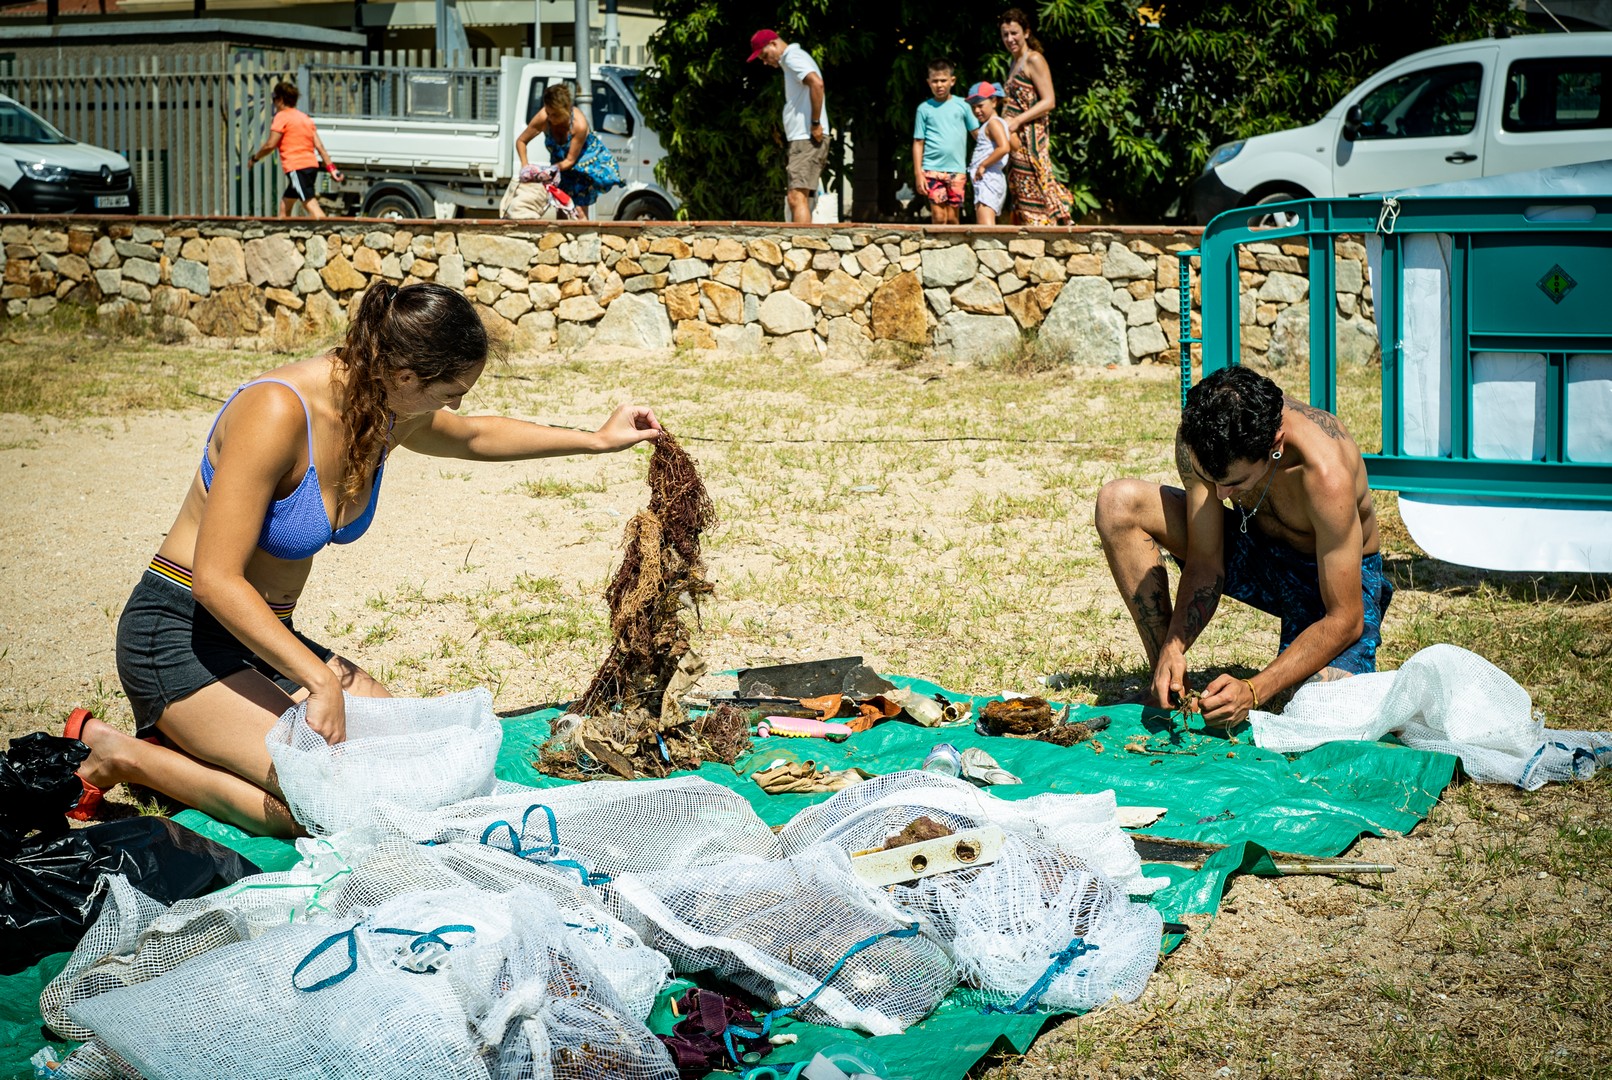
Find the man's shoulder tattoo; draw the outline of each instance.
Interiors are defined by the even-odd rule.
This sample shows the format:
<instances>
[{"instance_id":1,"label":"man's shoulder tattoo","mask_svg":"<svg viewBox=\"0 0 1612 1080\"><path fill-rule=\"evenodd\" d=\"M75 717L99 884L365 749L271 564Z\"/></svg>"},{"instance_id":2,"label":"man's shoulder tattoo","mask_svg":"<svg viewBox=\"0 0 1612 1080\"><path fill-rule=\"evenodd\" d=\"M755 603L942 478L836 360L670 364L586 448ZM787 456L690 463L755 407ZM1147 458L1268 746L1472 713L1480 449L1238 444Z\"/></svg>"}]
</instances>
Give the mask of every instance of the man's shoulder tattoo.
<instances>
[{"instance_id":1,"label":"man's shoulder tattoo","mask_svg":"<svg viewBox=\"0 0 1612 1080\"><path fill-rule=\"evenodd\" d=\"M1334 415L1291 397L1285 397L1285 404L1307 418L1331 438L1340 439L1349 437Z\"/></svg>"}]
</instances>

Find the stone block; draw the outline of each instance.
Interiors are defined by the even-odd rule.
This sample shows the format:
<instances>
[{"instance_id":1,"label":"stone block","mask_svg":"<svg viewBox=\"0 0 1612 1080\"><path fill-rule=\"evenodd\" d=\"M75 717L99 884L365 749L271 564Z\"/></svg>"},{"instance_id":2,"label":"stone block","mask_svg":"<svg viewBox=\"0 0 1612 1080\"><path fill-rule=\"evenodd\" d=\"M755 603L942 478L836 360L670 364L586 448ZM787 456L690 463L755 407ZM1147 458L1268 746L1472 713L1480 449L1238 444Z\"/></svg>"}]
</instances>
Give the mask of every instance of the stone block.
<instances>
[{"instance_id":1,"label":"stone block","mask_svg":"<svg viewBox=\"0 0 1612 1080\"><path fill-rule=\"evenodd\" d=\"M1304 300L1308 294L1309 284L1307 277L1281 272L1275 272L1270 274L1258 290L1257 295L1258 299L1293 304Z\"/></svg>"},{"instance_id":2,"label":"stone block","mask_svg":"<svg viewBox=\"0 0 1612 1080\"><path fill-rule=\"evenodd\" d=\"M820 305L822 313L827 316L844 316L861 309L867 300L867 291L857 278L839 269L829 273L822 282Z\"/></svg>"},{"instance_id":3,"label":"stone block","mask_svg":"<svg viewBox=\"0 0 1612 1080\"><path fill-rule=\"evenodd\" d=\"M288 286L294 281L296 273L302 267L304 260L293 241L282 235L274 235L248 241L245 245L244 254L245 267L248 281L255 285L269 285L282 288Z\"/></svg>"},{"instance_id":4,"label":"stone block","mask_svg":"<svg viewBox=\"0 0 1612 1080\"><path fill-rule=\"evenodd\" d=\"M239 283L216 289L211 296L191 306L191 319L201 334L212 337L234 338L255 336L260 329L264 313L263 304L255 288L245 283Z\"/></svg>"},{"instance_id":5,"label":"stone block","mask_svg":"<svg viewBox=\"0 0 1612 1080\"><path fill-rule=\"evenodd\" d=\"M1367 365L1380 360L1380 343L1376 326L1371 319L1351 318L1337 322L1337 358L1340 363Z\"/></svg>"},{"instance_id":6,"label":"stone block","mask_svg":"<svg viewBox=\"0 0 1612 1080\"><path fill-rule=\"evenodd\" d=\"M537 310L546 311L554 309L561 302L561 292L559 286L551 283L533 283L527 286L527 294L531 302L531 306Z\"/></svg>"},{"instance_id":7,"label":"stone block","mask_svg":"<svg viewBox=\"0 0 1612 1080\"><path fill-rule=\"evenodd\" d=\"M821 356L821 348L815 333L811 330L804 330L773 337L768 340L767 345L769 351L778 356L792 356L813 359Z\"/></svg>"},{"instance_id":8,"label":"stone block","mask_svg":"<svg viewBox=\"0 0 1612 1080\"><path fill-rule=\"evenodd\" d=\"M634 293L659 290L665 287L669 276L665 274L644 274L623 280L623 288L625 292Z\"/></svg>"},{"instance_id":9,"label":"stone block","mask_svg":"<svg viewBox=\"0 0 1612 1080\"><path fill-rule=\"evenodd\" d=\"M1033 290L1023 289L1004 297L1004 304L1008 312L1022 328L1027 329L1039 325L1044 317L1044 310L1037 300Z\"/></svg>"},{"instance_id":10,"label":"stone block","mask_svg":"<svg viewBox=\"0 0 1612 1080\"><path fill-rule=\"evenodd\" d=\"M782 264L783 258L783 253L780 247L775 241L764 238L756 238L750 240L747 245L747 249L751 257L768 266L778 266Z\"/></svg>"},{"instance_id":11,"label":"stone block","mask_svg":"<svg viewBox=\"0 0 1612 1080\"><path fill-rule=\"evenodd\" d=\"M81 255L73 254L65 254L57 261L56 272L59 276L76 282L85 280L90 275L90 268L87 262ZM205 267L202 271L205 282Z\"/></svg>"},{"instance_id":12,"label":"stone block","mask_svg":"<svg viewBox=\"0 0 1612 1080\"><path fill-rule=\"evenodd\" d=\"M114 240L114 247L118 255L123 258L140 258L154 261L159 257L156 249L151 244L137 243L131 240Z\"/></svg>"},{"instance_id":13,"label":"stone block","mask_svg":"<svg viewBox=\"0 0 1612 1080\"><path fill-rule=\"evenodd\" d=\"M676 259L671 262L668 269L669 279L673 284L677 284L692 281L709 276L710 272L709 264L703 260L692 258Z\"/></svg>"},{"instance_id":14,"label":"stone block","mask_svg":"<svg viewBox=\"0 0 1612 1080\"><path fill-rule=\"evenodd\" d=\"M561 300L556 311L557 317L563 322L589 322L602 318L606 312L591 295L585 293Z\"/></svg>"},{"instance_id":15,"label":"stone block","mask_svg":"<svg viewBox=\"0 0 1612 1080\"><path fill-rule=\"evenodd\" d=\"M820 305L822 296L822 287L821 280L815 272L806 272L792 278L787 292L811 306L816 307ZM843 272L836 267L833 272Z\"/></svg>"},{"instance_id":16,"label":"stone block","mask_svg":"<svg viewBox=\"0 0 1612 1080\"><path fill-rule=\"evenodd\" d=\"M976 276L979 260L970 246L959 243L943 247L926 249L921 252L922 284L925 288L941 287L950 288L968 281Z\"/></svg>"},{"instance_id":17,"label":"stone block","mask_svg":"<svg viewBox=\"0 0 1612 1080\"><path fill-rule=\"evenodd\" d=\"M815 325L815 318L810 305L785 290L771 294L761 302L758 317L763 329L771 336L783 336L813 329Z\"/></svg>"},{"instance_id":18,"label":"stone block","mask_svg":"<svg viewBox=\"0 0 1612 1080\"><path fill-rule=\"evenodd\" d=\"M654 296L640 293L620 296L611 305L598 324L594 337L594 344L647 349L669 348L673 343L672 327L665 308Z\"/></svg>"},{"instance_id":19,"label":"stone block","mask_svg":"<svg viewBox=\"0 0 1612 1080\"><path fill-rule=\"evenodd\" d=\"M1045 241L1040 239L1016 238L1009 241L1007 250L1013 255L1022 256L1033 259L1045 256Z\"/></svg>"},{"instance_id":20,"label":"stone block","mask_svg":"<svg viewBox=\"0 0 1612 1080\"><path fill-rule=\"evenodd\" d=\"M445 287L456 290L463 289L466 278L464 257L459 254L450 254L439 257L436 282Z\"/></svg>"},{"instance_id":21,"label":"stone block","mask_svg":"<svg viewBox=\"0 0 1612 1080\"><path fill-rule=\"evenodd\" d=\"M744 294L739 290L711 281L700 282L700 288L703 299L702 307L706 312L707 321L714 323L740 323L745 321L744 310Z\"/></svg>"},{"instance_id":22,"label":"stone block","mask_svg":"<svg viewBox=\"0 0 1612 1080\"><path fill-rule=\"evenodd\" d=\"M989 363L1017 352L1022 343L1020 327L1016 320L1005 315L983 315L954 310L942 319L938 334L946 339L945 351L956 359L982 363Z\"/></svg>"},{"instance_id":23,"label":"stone block","mask_svg":"<svg viewBox=\"0 0 1612 1080\"><path fill-rule=\"evenodd\" d=\"M740 287L743 292L758 296L765 296L772 293L775 279L773 272L768 266L759 260L752 258L746 260L740 267Z\"/></svg>"},{"instance_id":24,"label":"stone block","mask_svg":"<svg viewBox=\"0 0 1612 1080\"><path fill-rule=\"evenodd\" d=\"M624 294L624 284L620 275L600 264L587 281L588 290L602 306L609 307L612 302Z\"/></svg>"},{"instance_id":25,"label":"stone block","mask_svg":"<svg viewBox=\"0 0 1612 1080\"><path fill-rule=\"evenodd\" d=\"M209 295L211 290L207 265L194 260L181 258L174 261L169 267L169 283L177 288L184 289L201 297Z\"/></svg>"},{"instance_id":26,"label":"stone block","mask_svg":"<svg viewBox=\"0 0 1612 1080\"><path fill-rule=\"evenodd\" d=\"M743 261L747 254L745 245L732 237L723 237L718 239L714 247L712 257L718 261L725 262Z\"/></svg>"},{"instance_id":27,"label":"stone block","mask_svg":"<svg viewBox=\"0 0 1612 1080\"><path fill-rule=\"evenodd\" d=\"M1130 358L1125 319L1113 306L1111 298L1112 289L1107 279L1099 277L1073 277L1064 283L1055 301L1051 304L1041 325L1039 344L1048 354L1064 362L1086 366L1128 363Z\"/></svg>"},{"instance_id":28,"label":"stone block","mask_svg":"<svg viewBox=\"0 0 1612 1080\"><path fill-rule=\"evenodd\" d=\"M564 263L590 265L600 261L602 247L599 234L592 233L579 236L574 239L561 244L558 249L560 258Z\"/></svg>"},{"instance_id":29,"label":"stone block","mask_svg":"<svg viewBox=\"0 0 1612 1080\"><path fill-rule=\"evenodd\" d=\"M367 274L381 274L382 262L380 253L369 247L360 247L355 250L352 259L352 265L360 272Z\"/></svg>"},{"instance_id":30,"label":"stone block","mask_svg":"<svg viewBox=\"0 0 1612 1080\"><path fill-rule=\"evenodd\" d=\"M685 320L677 324L673 331L673 344L678 347L705 349L717 349L717 341L711 326L698 320Z\"/></svg>"},{"instance_id":31,"label":"stone block","mask_svg":"<svg viewBox=\"0 0 1612 1080\"><path fill-rule=\"evenodd\" d=\"M400 256L392 251L384 254L381 262L380 273L383 277L395 282L401 279L404 274L404 269L401 264ZM524 278L516 274L517 279L524 285Z\"/></svg>"},{"instance_id":32,"label":"stone block","mask_svg":"<svg viewBox=\"0 0 1612 1080\"><path fill-rule=\"evenodd\" d=\"M1128 329L1127 336L1130 355L1138 359L1166 351L1169 345L1162 330L1155 321L1143 325L1135 325Z\"/></svg>"},{"instance_id":33,"label":"stone block","mask_svg":"<svg viewBox=\"0 0 1612 1080\"><path fill-rule=\"evenodd\" d=\"M976 241L977 258L981 264L994 274L1001 274L1013 268L1013 258L1005 251L994 248L979 249L979 241Z\"/></svg>"},{"instance_id":34,"label":"stone block","mask_svg":"<svg viewBox=\"0 0 1612 1080\"><path fill-rule=\"evenodd\" d=\"M743 282L742 269L742 264L738 262L724 262L716 265L713 276L714 280L731 288L741 288Z\"/></svg>"},{"instance_id":35,"label":"stone block","mask_svg":"<svg viewBox=\"0 0 1612 1080\"><path fill-rule=\"evenodd\" d=\"M925 301L938 319L951 311L952 307L951 295L948 290L941 288L933 288L923 290Z\"/></svg>"},{"instance_id":36,"label":"stone block","mask_svg":"<svg viewBox=\"0 0 1612 1080\"><path fill-rule=\"evenodd\" d=\"M1303 363L1309 360L1309 303L1302 302L1293 304L1279 312L1270 332L1270 348L1268 360L1272 367L1280 367L1290 363Z\"/></svg>"},{"instance_id":37,"label":"stone block","mask_svg":"<svg viewBox=\"0 0 1612 1080\"><path fill-rule=\"evenodd\" d=\"M304 301L292 291L282 288L271 287L264 290L265 300L292 310L300 310L304 305Z\"/></svg>"},{"instance_id":38,"label":"stone block","mask_svg":"<svg viewBox=\"0 0 1612 1080\"><path fill-rule=\"evenodd\" d=\"M760 325L752 320L743 325L725 325L714 328L712 332L719 349L740 355L754 355L761 352L764 346L764 336ZM754 300L754 296L747 299Z\"/></svg>"},{"instance_id":39,"label":"stone block","mask_svg":"<svg viewBox=\"0 0 1612 1080\"><path fill-rule=\"evenodd\" d=\"M516 321L523 315L532 310L534 304L526 291L508 291L492 305L494 310L502 317L512 322Z\"/></svg>"},{"instance_id":40,"label":"stone block","mask_svg":"<svg viewBox=\"0 0 1612 1080\"><path fill-rule=\"evenodd\" d=\"M1179 288L1174 287L1156 289L1153 299L1160 311L1170 316L1175 316L1179 314L1180 298Z\"/></svg>"},{"instance_id":41,"label":"stone block","mask_svg":"<svg viewBox=\"0 0 1612 1080\"><path fill-rule=\"evenodd\" d=\"M1141 278L1152 278L1156 272L1154 267L1146 260L1116 241L1110 243L1104 258L1102 272L1105 277L1111 280L1129 280Z\"/></svg>"},{"instance_id":42,"label":"stone block","mask_svg":"<svg viewBox=\"0 0 1612 1080\"><path fill-rule=\"evenodd\" d=\"M458 253L465 263L515 269L524 273L537 253L537 246L529 241L515 237L475 231L466 231L458 239ZM595 262L597 255L597 237L594 238ZM391 239L388 235L386 247L391 248Z\"/></svg>"},{"instance_id":43,"label":"stone block","mask_svg":"<svg viewBox=\"0 0 1612 1080\"><path fill-rule=\"evenodd\" d=\"M700 309L700 296L698 283L693 282L667 285L662 294L662 299L671 320L679 322L698 318Z\"/></svg>"},{"instance_id":44,"label":"stone block","mask_svg":"<svg viewBox=\"0 0 1612 1080\"><path fill-rule=\"evenodd\" d=\"M115 269L102 269L93 271L93 279L100 292L106 296L114 296L119 293L121 282L121 273Z\"/></svg>"},{"instance_id":45,"label":"stone block","mask_svg":"<svg viewBox=\"0 0 1612 1080\"><path fill-rule=\"evenodd\" d=\"M661 236L651 240L648 249L649 253L666 255L675 260L688 259L692 254L692 250L688 244L679 238L671 236Z\"/></svg>"},{"instance_id":46,"label":"stone block","mask_svg":"<svg viewBox=\"0 0 1612 1080\"><path fill-rule=\"evenodd\" d=\"M951 293L951 303L966 312L984 315L1002 315L1005 311L1002 295L994 281L983 274L960 286Z\"/></svg>"},{"instance_id":47,"label":"stone block","mask_svg":"<svg viewBox=\"0 0 1612 1080\"><path fill-rule=\"evenodd\" d=\"M324 284L317 270L305 266L298 273L293 288L299 294L305 295L323 290ZM177 275L171 275L172 280L177 284Z\"/></svg>"},{"instance_id":48,"label":"stone block","mask_svg":"<svg viewBox=\"0 0 1612 1080\"><path fill-rule=\"evenodd\" d=\"M1364 286L1364 280L1362 272L1362 264L1352 259L1336 258L1335 263L1335 280L1336 288L1339 293L1359 294Z\"/></svg>"},{"instance_id":49,"label":"stone block","mask_svg":"<svg viewBox=\"0 0 1612 1080\"><path fill-rule=\"evenodd\" d=\"M856 261L863 271L876 274L882 274L883 270L891 261L879 247L870 244L862 248L854 254Z\"/></svg>"},{"instance_id":50,"label":"stone block","mask_svg":"<svg viewBox=\"0 0 1612 1080\"><path fill-rule=\"evenodd\" d=\"M207 258L209 283L214 290L247 282L243 247L238 239L231 237L214 236L209 242ZM92 250L91 264L96 265ZM212 336L229 336L225 335L207 335Z\"/></svg>"},{"instance_id":51,"label":"stone block","mask_svg":"<svg viewBox=\"0 0 1612 1080\"><path fill-rule=\"evenodd\" d=\"M26 313L30 317L38 317L47 315L58 306L58 300L53 296L31 298L27 303Z\"/></svg>"},{"instance_id":52,"label":"stone block","mask_svg":"<svg viewBox=\"0 0 1612 1080\"><path fill-rule=\"evenodd\" d=\"M1094 276L1102 274L1102 256L1097 253L1088 253L1084 254L1074 254L1068 257L1065 263L1065 268L1070 276Z\"/></svg>"},{"instance_id":53,"label":"stone block","mask_svg":"<svg viewBox=\"0 0 1612 1080\"><path fill-rule=\"evenodd\" d=\"M1028 279L1034 283L1062 282L1068 274L1062 262L1047 256L1043 256L1032 260L1029 268Z\"/></svg>"},{"instance_id":54,"label":"stone block","mask_svg":"<svg viewBox=\"0 0 1612 1080\"><path fill-rule=\"evenodd\" d=\"M812 254L809 250L794 247L782 253L783 267L790 274L798 273L805 270L811 263Z\"/></svg>"},{"instance_id":55,"label":"stone block","mask_svg":"<svg viewBox=\"0 0 1612 1080\"><path fill-rule=\"evenodd\" d=\"M1149 300L1139 300L1132 303L1126 310L1126 322L1128 327L1133 327L1157 323L1159 317L1157 307Z\"/></svg>"},{"instance_id":56,"label":"stone block","mask_svg":"<svg viewBox=\"0 0 1612 1080\"><path fill-rule=\"evenodd\" d=\"M915 270L901 273L878 287L872 294L870 317L874 339L900 341L916 344L927 344L929 340L928 318L920 276Z\"/></svg>"},{"instance_id":57,"label":"stone block","mask_svg":"<svg viewBox=\"0 0 1612 1080\"><path fill-rule=\"evenodd\" d=\"M344 256L338 255L321 268L318 272L326 287L334 293L340 293L363 289L368 281ZM464 284L461 275L460 288Z\"/></svg>"}]
</instances>

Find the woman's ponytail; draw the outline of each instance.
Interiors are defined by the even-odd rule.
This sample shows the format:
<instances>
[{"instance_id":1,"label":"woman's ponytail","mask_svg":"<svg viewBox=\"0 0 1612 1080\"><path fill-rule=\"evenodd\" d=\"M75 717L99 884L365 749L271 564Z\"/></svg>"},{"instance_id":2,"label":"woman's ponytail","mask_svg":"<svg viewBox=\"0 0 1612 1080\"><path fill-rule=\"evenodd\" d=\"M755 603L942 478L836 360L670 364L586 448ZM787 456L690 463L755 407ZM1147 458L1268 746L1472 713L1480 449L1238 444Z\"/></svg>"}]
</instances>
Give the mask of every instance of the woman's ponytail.
<instances>
[{"instance_id":1,"label":"woman's ponytail","mask_svg":"<svg viewBox=\"0 0 1612 1080\"><path fill-rule=\"evenodd\" d=\"M488 358L487 331L467 299L460 293L440 285L425 283L401 287L379 282L366 291L336 356L345 375L338 393L344 432L343 475L338 490L339 503L354 502L378 463L393 420L386 407L387 393L399 371L410 370L424 383L456 378Z\"/></svg>"}]
</instances>

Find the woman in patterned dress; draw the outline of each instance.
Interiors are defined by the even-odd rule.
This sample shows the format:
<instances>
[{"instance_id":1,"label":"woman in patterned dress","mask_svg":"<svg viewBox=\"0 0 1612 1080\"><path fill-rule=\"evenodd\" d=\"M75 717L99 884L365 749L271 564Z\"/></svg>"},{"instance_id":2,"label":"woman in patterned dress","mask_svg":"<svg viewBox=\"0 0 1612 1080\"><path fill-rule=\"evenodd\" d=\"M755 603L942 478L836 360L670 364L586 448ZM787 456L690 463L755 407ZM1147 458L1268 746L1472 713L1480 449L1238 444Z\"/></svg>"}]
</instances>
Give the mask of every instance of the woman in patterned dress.
<instances>
[{"instance_id":1,"label":"woman in patterned dress","mask_svg":"<svg viewBox=\"0 0 1612 1080\"><path fill-rule=\"evenodd\" d=\"M1028 16L1019 8L1009 9L999 17L1000 36L1013 61L1005 84L1005 98L1001 112L1011 135L1017 135L1022 147L1009 155L1008 184L1014 203L1014 211L1020 224L1039 226L1071 223L1071 195L1055 177L1051 161L1047 119L1056 104L1050 71Z\"/></svg>"},{"instance_id":2,"label":"woman in patterned dress","mask_svg":"<svg viewBox=\"0 0 1612 1080\"><path fill-rule=\"evenodd\" d=\"M559 173L559 186L573 201L582 220L589 217L588 209L602 193L623 184L618 166L608 149L580 111L573 106L570 89L561 82L548 87L543 96L543 110L533 116L527 127L516 139L516 152L523 169L528 166L527 144L541 132L552 163Z\"/></svg>"}]
</instances>

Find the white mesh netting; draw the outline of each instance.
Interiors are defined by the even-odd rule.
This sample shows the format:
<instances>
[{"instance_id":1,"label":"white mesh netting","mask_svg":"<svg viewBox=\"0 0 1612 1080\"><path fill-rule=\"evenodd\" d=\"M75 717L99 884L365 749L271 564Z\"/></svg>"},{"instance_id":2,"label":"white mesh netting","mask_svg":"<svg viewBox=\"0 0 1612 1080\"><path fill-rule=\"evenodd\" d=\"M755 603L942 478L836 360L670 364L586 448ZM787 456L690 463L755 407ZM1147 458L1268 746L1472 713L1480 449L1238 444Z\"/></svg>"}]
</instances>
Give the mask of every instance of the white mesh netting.
<instances>
[{"instance_id":1,"label":"white mesh netting","mask_svg":"<svg viewBox=\"0 0 1612 1080\"><path fill-rule=\"evenodd\" d=\"M96 1033L95 1056L104 1057L103 1046L149 1077L231 1076L240 1077L561 1077L578 1080L628 1077L634 1080L674 1080L677 1073L663 1047L625 1008L595 964L572 950L561 913L547 896L524 886L499 895L471 889L415 892L337 920L281 925L250 940L219 946L143 983L109 991L71 1006L71 1019ZM542 1054L509 1054L511 1028L540 1035Z\"/></svg>"},{"instance_id":2,"label":"white mesh netting","mask_svg":"<svg viewBox=\"0 0 1612 1080\"><path fill-rule=\"evenodd\" d=\"M961 981L984 992L987 1002L1004 1008L1025 998L1024 1008L1089 1009L1113 1000L1134 1001L1139 997L1156 965L1163 921L1159 911L1125 897L1106 877L1064 851L1010 834L997 861L982 867L930 877L890 890L898 906L925 915L940 937L950 944ZM1078 941L1087 950L1058 964L1053 957Z\"/></svg>"},{"instance_id":3,"label":"white mesh netting","mask_svg":"<svg viewBox=\"0 0 1612 1080\"><path fill-rule=\"evenodd\" d=\"M875 1035L896 1034L926 1016L957 983L955 967L941 944L885 895L856 879L845 852L827 845L810 848L782 861L743 860L652 875L623 875L604 887L654 929L645 939L669 957L680 975L710 972L778 1006L801 1005L796 1015L811 1022L853 1028Z\"/></svg>"},{"instance_id":4,"label":"white mesh netting","mask_svg":"<svg viewBox=\"0 0 1612 1080\"><path fill-rule=\"evenodd\" d=\"M1587 778L1612 760L1612 732L1573 731L1545 728L1526 691L1507 674L1474 652L1441 643L1414 653L1397 671L1364 674L1333 682L1302 685L1280 715L1256 711L1250 715L1255 741L1260 747L1286 753L1301 752L1333 740L1375 740L1393 732L1409 747L1458 755L1467 774L1477 781L1507 783L1533 791L1548 782Z\"/></svg>"},{"instance_id":5,"label":"white mesh netting","mask_svg":"<svg viewBox=\"0 0 1612 1080\"><path fill-rule=\"evenodd\" d=\"M542 789L528 789L470 800L429 813L396 804L376 808L376 821L387 830L419 841L486 843L521 854L551 847L557 834L558 857L579 862L591 872L611 876L629 872L647 872L721 862L744 854L773 859L779 854L777 839L742 795L698 776L627 783L597 782Z\"/></svg>"},{"instance_id":6,"label":"white mesh netting","mask_svg":"<svg viewBox=\"0 0 1612 1080\"><path fill-rule=\"evenodd\" d=\"M1167 884L1167 879L1145 877L1133 842L1117 823L1115 793L1108 791L1087 795L1049 793L1018 800L1003 800L962 780L913 769L877 777L842 790L827 801L799 812L778 836L783 852L788 855L816 843L829 842L851 853L876 847L924 814L956 830L994 824L1009 833L1056 848L1100 872L1130 895L1148 895Z\"/></svg>"},{"instance_id":7,"label":"white mesh netting","mask_svg":"<svg viewBox=\"0 0 1612 1080\"><path fill-rule=\"evenodd\" d=\"M492 711L492 695L483 688L430 699L382 699L345 696L346 740L333 746L307 726L305 703L286 711L266 738L280 786L295 819L315 836L364 825L377 802L383 800L426 811L492 792L495 781L493 770L502 739L502 726Z\"/></svg>"}]
</instances>

